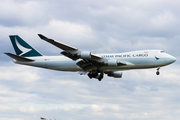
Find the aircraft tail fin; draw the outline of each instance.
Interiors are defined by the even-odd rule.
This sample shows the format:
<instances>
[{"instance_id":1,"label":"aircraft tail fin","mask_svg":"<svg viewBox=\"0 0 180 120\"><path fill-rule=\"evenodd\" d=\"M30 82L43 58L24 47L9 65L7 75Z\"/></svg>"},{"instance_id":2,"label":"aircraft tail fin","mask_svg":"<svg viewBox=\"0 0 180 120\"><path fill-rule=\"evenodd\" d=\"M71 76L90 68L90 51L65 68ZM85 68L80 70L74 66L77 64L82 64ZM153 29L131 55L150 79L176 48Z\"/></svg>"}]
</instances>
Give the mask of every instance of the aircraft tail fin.
<instances>
[{"instance_id":1,"label":"aircraft tail fin","mask_svg":"<svg viewBox=\"0 0 180 120\"><path fill-rule=\"evenodd\" d=\"M13 46L16 53L16 55L24 57L32 57L43 56L43 55L31 46L17 35L11 35L9 36Z\"/></svg>"}]
</instances>

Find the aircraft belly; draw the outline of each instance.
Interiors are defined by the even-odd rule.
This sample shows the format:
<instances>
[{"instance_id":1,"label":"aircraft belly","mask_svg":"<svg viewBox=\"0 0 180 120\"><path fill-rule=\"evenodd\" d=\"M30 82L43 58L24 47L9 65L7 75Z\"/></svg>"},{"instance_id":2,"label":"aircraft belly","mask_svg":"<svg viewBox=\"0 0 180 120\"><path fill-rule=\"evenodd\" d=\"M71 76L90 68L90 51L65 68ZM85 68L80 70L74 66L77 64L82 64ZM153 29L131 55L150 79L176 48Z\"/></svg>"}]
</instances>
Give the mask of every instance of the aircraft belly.
<instances>
[{"instance_id":1,"label":"aircraft belly","mask_svg":"<svg viewBox=\"0 0 180 120\"><path fill-rule=\"evenodd\" d=\"M72 61L54 61L38 62L17 62L17 61L14 63L21 64L30 66L44 68L53 70L66 71L83 71L80 67L76 65L76 62Z\"/></svg>"},{"instance_id":2,"label":"aircraft belly","mask_svg":"<svg viewBox=\"0 0 180 120\"><path fill-rule=\"evenodd\" d=\"M70 71L74 72L79 71L83 71L80 67L76 66L69 66L67 67L49 67L48 69L56 70L61 71Z\"/></svg>"},{"instance_id":3,"label":"aircraft belly","mask_svg":"<svg viewBox=\"0 0 180 120\"><path fill-rule=\"evenodd\" d=\"M72 61L52 61L54 62L50 62L46 63L47 69L57 70L62 71L82 71L82 69L76 65L76 62Z\"/></svg>"},{"instance_id":4,"label":"aircraft belly","mask_svg":"<svg viewBox=\"0 0 180 120\"><path fill-rule=\"evenodd\" d=\"M100 68L100 70L107 71L111 71L124 70L128 70L133 68L129 66L124 66L126 65L122 66L117 66L113 67L105 66Z\"/></svg>"}]
</instances>

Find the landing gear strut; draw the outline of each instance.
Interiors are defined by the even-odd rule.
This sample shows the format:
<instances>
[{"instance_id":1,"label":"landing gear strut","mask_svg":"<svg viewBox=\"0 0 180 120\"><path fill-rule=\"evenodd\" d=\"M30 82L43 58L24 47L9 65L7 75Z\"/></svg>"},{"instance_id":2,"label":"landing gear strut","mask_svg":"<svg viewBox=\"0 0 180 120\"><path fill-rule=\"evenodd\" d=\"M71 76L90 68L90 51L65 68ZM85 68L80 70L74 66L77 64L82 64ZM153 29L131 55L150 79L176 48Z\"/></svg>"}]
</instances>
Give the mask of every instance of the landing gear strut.
<instances>
[{"instance_id":1,"label":"landing gear strut","mask_svg":"<svg viewBox=\"0 0 180 120\"><path fill-rule=\"evenodd\" d=\"M161 68L157 68L156 76L157 75L159 75L160 74L159 69Z\"/></svg>"}]
</instances>

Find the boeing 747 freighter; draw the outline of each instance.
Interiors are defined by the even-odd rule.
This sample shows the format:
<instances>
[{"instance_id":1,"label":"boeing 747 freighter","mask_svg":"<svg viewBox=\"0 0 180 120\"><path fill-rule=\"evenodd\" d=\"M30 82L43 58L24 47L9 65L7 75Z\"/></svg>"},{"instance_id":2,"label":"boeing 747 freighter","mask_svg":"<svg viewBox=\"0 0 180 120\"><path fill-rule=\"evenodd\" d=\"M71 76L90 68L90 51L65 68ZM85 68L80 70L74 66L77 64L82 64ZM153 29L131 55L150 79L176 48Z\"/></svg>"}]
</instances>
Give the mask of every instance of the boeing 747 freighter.
<instances>
[{"instance_id":1,"label":"boeing 747 freighter","mask_svg":"<svg viewBox=\"0 0 180 120\"><path fill-rule=\"evenodd\" d=\"M17 54L8 53L4 53L7 55L12 58L13 58L14 63L31 66L49 69L54 70L63 71L78 72L82 75L83 74L87 74L90 79L95 78L101 81L105 74L110 77L119 78L123 77L122 76L122 72L121 71L134 69L138 69L157 68L157 70L156 74L158 75L160 74L159 69L164 66L168 65L176 61L176 58L166 53L162 50L144 50L128 52L123 53L107 54L94 54L89 51L84 51L59 42L52 39L46 37L40 34L38 34L41 39L61 49L63 49L62 50L61 54L65 56L46 56L37 51L36 49L31 46L17 35L11 35L9 36L13 46L16 53Z\"/></svg>"}]
</instances>

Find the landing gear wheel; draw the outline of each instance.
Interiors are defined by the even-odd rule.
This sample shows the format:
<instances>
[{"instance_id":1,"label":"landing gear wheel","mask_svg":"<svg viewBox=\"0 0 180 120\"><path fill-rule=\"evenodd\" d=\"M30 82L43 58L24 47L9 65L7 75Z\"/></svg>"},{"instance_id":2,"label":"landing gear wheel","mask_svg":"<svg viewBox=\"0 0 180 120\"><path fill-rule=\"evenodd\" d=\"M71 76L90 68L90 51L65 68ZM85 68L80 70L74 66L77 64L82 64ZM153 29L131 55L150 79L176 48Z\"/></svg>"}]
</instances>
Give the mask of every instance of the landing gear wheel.
<instances>
[{"instance_id":1,"label":"landing gear wheel","mask_svg":"<svg viewBox=\"0 0 180 120\"><path fill-rule=\"evenodd\" d=\"M91 71L88 73L88 77L91 79L94 78L99 80L100 81L103 79L104 75L104 73L99 71L99 70L95 71Z\"/></svg>"},{"instance_id":2,"label":"landing gear wheel","mask_svg":"<svg viewBox=\"0 0 180 120\"><path fill-rule=\"evenodd\" d=\"M157 68L156 76L157 75L159 75L160 74L159 69L161 68Z\"/></svg>"},{"instance_id":3,"label":"landing gear wheel","mask_svg":"<svg viewBox=\"0 0 180 120\"><path fill-rule=\"evenodd\" d=\"M100 82L103 78L103 74L100 74L100 75L98 79Z\"/></svg>"},{"instance_id":4,"label":"landing gear wheel","mask_svg":"<svg viewBox=\"0 0 180 120\"><path fill-rule=\"evenodd\" d=\"M92 74L91 71L88 75L88 76L91 80L93 77L92 78Z\"/></svg>"},{"instance_id":5,"label":"landing gear wheel","mask_svg":"<svg viewBox=\"0 0 180 120\"><path fill-rule=\"evenodd\" d=\"M159 75L161 73L158 71L157 70L156 75Z\"/></svg>"}]
</instances>

